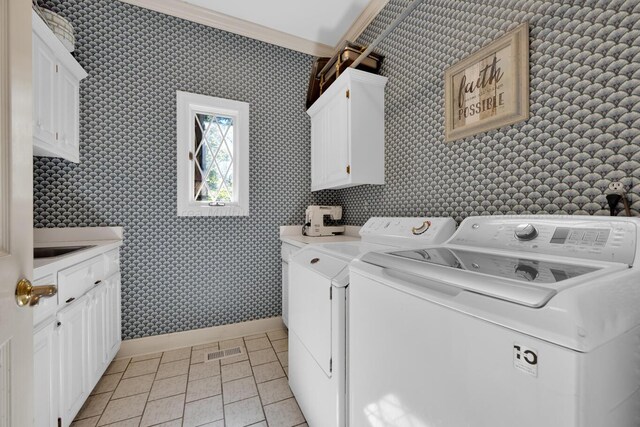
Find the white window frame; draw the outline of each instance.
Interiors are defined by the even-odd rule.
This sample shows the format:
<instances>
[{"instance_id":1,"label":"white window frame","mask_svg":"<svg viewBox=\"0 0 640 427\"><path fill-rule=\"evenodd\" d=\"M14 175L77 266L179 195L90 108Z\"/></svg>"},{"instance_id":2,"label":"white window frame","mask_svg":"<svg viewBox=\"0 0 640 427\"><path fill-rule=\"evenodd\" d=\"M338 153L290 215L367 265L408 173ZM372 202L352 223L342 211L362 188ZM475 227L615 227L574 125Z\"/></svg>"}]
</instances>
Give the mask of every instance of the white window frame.
<instances>
[{"instance_id":1,"label":"white window frame","mask_svg":"<svg viewBox=\"0 0 640 427\"><path fill-rule=\"evenodd\" d=\"M177 91L177 216L249 216L249 103L180 91ZM196 113L225 115L233 118L234 133L233 150L233 177L232 202L221 206L212 206L207 202L200 202L193 199L193 189L195 162L190 157L194 137L194 118Z\"/></svg>"}]
</instances>

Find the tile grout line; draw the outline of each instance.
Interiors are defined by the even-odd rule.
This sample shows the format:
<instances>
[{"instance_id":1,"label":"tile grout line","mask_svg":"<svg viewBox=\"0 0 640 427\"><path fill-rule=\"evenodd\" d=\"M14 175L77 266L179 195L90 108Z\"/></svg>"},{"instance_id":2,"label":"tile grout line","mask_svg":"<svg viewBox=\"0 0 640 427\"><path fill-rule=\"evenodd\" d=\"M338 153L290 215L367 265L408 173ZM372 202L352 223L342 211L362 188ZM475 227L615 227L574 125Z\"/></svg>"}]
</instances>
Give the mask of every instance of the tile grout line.
<instances>
[{"instance_id":1,"label":"tile grout line","mask_svg":"<svg viewBox=\"0 0 640 427\"><path fill-rule=\"evenodd\" d=\"M182 411L180 421L180 425L183 426L184 422L186 407L187 402L186 402L188 390L189 388L189 376L191 368L191 356L193 353L193 348L191 348L191 351L189 361L189 365L187 371L187 383L185 387L184 399L183 400L182 407Z\"/></svg>"},{"instance_id":2,"label":"tile grout line","mask_svg":"<svg viewBox=\"0 0 640 427\"><path fill-rule=\"evenodd\" d=\"M138 424L139 426L142 422L142 418L144 415L144 411L146 408L146 403L147 403L145 400L145 406L143 407L143 411L141 415L140 416L140 421ZM133 363L133 358L130 358L127 368ZM154 374L154 379L152 382L152 387L155 380L155 376L157 372L157 368L156 367L156 371ZM124 398L128 397L135 396L143 393L140 393L129 396L122 397ZM99 425L100 421L100 420L104 414L104 411L106 411L106 407L105 405L105 409L98 422ZM123 379L122 377L117 385L119 386ZM118 399L111 399L110 397L109 403L113 400L120 400ZM132 377L128 377L131 378L136 378L140 376L134 376ZM138 418L136 417L131 417L133 418L129 418L129 419ZM118 422L123 421L125 420L121 420L119 421L115 421ZM123 373L123 377L124 377L124 373L126 370ZM147 397L147 401L148 401L148 395ZM152 359L147 359L150 360L154 360ZM145 375L149 375L147 374L142 374ZM117 387L116 385L116 389L117 391ZM114 393L115 395L115 391L114 389ZM150 396L150 392L149 390L149 394ZM158 366L159 368L159 363Z\"/></svg>"},{"instance_id":3,"label":"tile grout line","mask_svg":"<svg viewBox=\"0 0 640 427\"><path fill-rule=\"evenodd\" d=\"M285 377L287 380L287 387L289 387L289 379L284 367L278 356L278 354L273 346L273 344L271 338L270 338L267 333L267 338L271 347L276 355L276 360L285 375ZM268 427L268 420L266 420L266 413L264 409L265 405L264 404L262 408L265 415L265 420ZM290 398L288 398L275 402L273 402L266 406L280 402L281 402ZM288 338L288 330L287 332L287 340ZM293 397L293 392L292 395ZM295 400L295 395L294 398Z\"/></svg>"},{"instance_id":4,"label":"tile grout line","mask_svg":"<svg viewBox=\"0 0 640 427\"><path fill-rule=\"evenodd\" d=\"M138 423L139 427L142 423L147 406L149 402L149 397L150 399L152 389L157 377L157 374L159 370L164 352L160 355L160 361L156 370L154 374L154 378L152 382L151 383L151 387L148 392L147 398L144 405L142 413L140 416L140 422ZM149 359L152 360L154 359Z\"/></svg>"},{"instance_id":5,"label":"tile grout line","mask_svg":"<svg viewBox=\"0 0 640 427\"><path fill-rule=\"evenodd\" d=\"M252 375L253 381L254 379L254 384L256 384L256 390L259 401L263 419L267 425L268 427L268 422L266 416L266 414L258 386L255 376L254 366L252 364L249 357L249 353L247 349L247 355ZM246 349L246 339L244 342ZM267 339L268 341L268 336ZM258 423L253 423L256 424Z\"/></svg>"},{"instance_id":6,"label":"tile grout line","mask_svg":"<svg viewBox=\"0 0 640 427\"><path fill-rule=\"evenodd\" d=\"M121 374L121 375L113 390L94 394L90 394L90 396L97 396L108 393L111 393L107 402L100 414L80 419L78 421L94 417L98 417L98 425L101 421L110 402L117 401L147 393L147 397L141 415L139 415L141 425L149 403L163 399L177 396L184 393L177 393L150 401L151 393L156 382L181 376L186 375L187 383L182 404L182 417L162 422L168 422L175 421L180 419L183 426L184 424L185 411L187 404L204 400L217 396L221 396L223 409L223 419L215 421L223 421L226 425L226 414L223 389L222 372L223 367L221 361L217 361L219 368L219 375L195 379L195 381L219 376L221 392L212 396L205 397L188 402L186 401L190 379L191 370L194 365L199 365L200 363L192 364L193 356L195 351L202 350L205 354L207 349L213 349L216 343L219 351L220 349L220 342L204 344L211 346L196 350L194 350L193 346L189 347L190 353L188 358L183 358L162 363L163 358L167 352L163 352L157 357L133 362L134 357L130 357L122 371L102 375L101 380L104 376ZM282 370L288 386L288 376L275 348L273 345L273 340L268 335L269 330L261 336L255 336L248 340L244 337L233 338L241 340L246 353L247 359L233 362L223 366L228 366L244 362L247 362L251 370L251 374L244 377L236 378L227 382L250 377L252 378L256 387L257 395L229 403L231 404L251 399L257 396L259 401L262 413L263 419L251 425L262 423L269 424L266 418L265 406L259 391L254 368L260 366L275 362L273 361L253 365L249 356L249 352L247 348L247 342L263 338L267 339L271 349L275 354L278 365ZM147 392L137 393L117 398L113 398L115 392L124 380L133 379L152 374L154 375L151 384L151 389ZM188 366L186 374L179 374L168 377L158 379L158 374L162 365L165 364L183 361L188 359ZM154 372L151 372L124 378L125 373L134 363L151 361L155 359L160 360ZM294 396L268 403L271 405L296 397ZM139 416L135 416L121 420L115 421L116 423L133 419ZM263 383L276 380L281 378L277 378L263 381ZM286 337L274 341L288 339ZM304 425L304 423L298 425Z\"/></svg>"},{"instance_id":7,"label":"tile grout line","mask_svg":"<svg viewBox=\"0 0 640 427\"><path fill-rule=\"evenodd\" d=\"M282 364L282 362L278 356L278 353L273 346L273 341L279 341L277 340L272 340L269 336L268 339L276 355L277 360L285 374L285 378L287 379L287 386L289 386L289 379L288 372ZM296 398L292 391L292 397L287 398L279 401L270 403L268 406L277 403L293 398L299 410L305 421L295 426L297 427L303 425L307 423L306 418L302 412L301 408L300 408ZM288 344L287 346L287 363L288 361ZM287 338L280 338L288 340L288 329L287 331ZM264 411L264 406L263 409Z\"/></svg>"},{"instance_id":8,"label":"tile grout line","mask_svg":"<svg viewBox=\"0 0 640 427\"><path fill-rule=\"evenodd\" d=\"M132 358L129 358L125 367L123 371L121 371L122 375L120 378L113 391L110 391L111 395L108 400L107 403L99 415L95 415L99 417L97 422L96 425L99 424L102 417L110 401L111 402L112 401L112 397L121 381L124 374L129 367L131 363ZM78 421L89 418L91 417L87 417L87 418L78 419ZM75 417L72 421L72 423L76 421ZM104 393L99 393L95 395L104 394L106 393ZM110 365L115 361L115 360L110 363ZM113 374L116 374L121 372L117 372ZM99 381L103 378L101 377ZM92 395L90 394L89 398ZM107 367L108 371L109 367ZM108 393L110 392L105 392ZM78 413L76 416L77 417Z\"/></svg>"}]
</instances>

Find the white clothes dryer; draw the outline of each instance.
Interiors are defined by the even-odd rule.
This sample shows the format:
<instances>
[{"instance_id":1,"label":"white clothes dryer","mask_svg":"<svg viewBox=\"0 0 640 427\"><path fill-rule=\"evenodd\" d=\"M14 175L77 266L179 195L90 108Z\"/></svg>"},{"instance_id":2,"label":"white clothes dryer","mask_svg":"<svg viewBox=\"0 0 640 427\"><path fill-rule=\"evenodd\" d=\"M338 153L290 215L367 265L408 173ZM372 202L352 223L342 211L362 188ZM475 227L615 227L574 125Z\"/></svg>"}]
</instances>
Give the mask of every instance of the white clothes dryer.
<instances>
[{"instance_id":1,"label":"white clothes dryer","mask_svg":"<svg viewBox=\"0 0 640 427\"><path fill-rule=\"evenodd\" d=\"M346 399L347 387L346 380L347 352L346 348L349 274L348 266L350 262L368 252L393 249L398 250L439 244L448 239L455 231L456 223L452 218L371 218L360 230L361 242L334 243L315 245L302 249L291 257L289 267L290 288L289 297L289 384L310 426L315 427L344 427L346 423Z\"/></svg>"}]
</instances>

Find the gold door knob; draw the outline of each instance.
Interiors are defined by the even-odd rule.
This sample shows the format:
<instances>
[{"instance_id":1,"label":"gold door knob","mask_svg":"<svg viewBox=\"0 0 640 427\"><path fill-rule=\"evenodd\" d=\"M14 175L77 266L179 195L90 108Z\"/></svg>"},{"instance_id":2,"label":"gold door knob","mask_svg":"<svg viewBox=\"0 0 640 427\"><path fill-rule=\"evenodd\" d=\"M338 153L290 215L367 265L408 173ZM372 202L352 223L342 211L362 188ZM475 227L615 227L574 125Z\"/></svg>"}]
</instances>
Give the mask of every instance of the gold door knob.
<instances>
[{"instance_id":1,"label":"gold door knob","mask_svg":"<svg viewBox=\"0 0 640 427\"><path fill-rule=\"evenodd\" d=\"M38 304L40 298L44 298L51 297L57 294L57 285L51 285L33 286L29 280L25 279L21 279L17 285L15 294L17 303L20 307L25 305L34 306Z\"/></svg>"}]
</instances>

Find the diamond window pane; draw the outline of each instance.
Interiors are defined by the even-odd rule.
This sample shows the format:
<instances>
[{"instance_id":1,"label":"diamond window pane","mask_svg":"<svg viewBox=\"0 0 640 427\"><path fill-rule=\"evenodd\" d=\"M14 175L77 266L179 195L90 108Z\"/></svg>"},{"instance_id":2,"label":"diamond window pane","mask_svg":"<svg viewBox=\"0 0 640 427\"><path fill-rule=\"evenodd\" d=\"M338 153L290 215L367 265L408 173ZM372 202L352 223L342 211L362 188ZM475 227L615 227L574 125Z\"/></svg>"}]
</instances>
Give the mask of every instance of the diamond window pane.
<instances>
[{"instance_id":1,"label":"diamond window pane","mask_svg":"<svg viewBox=\"0 0 640 427\"><path fill-rule=\"evenodd\" d=\"M194 163L194 191L193 196L196 201L209 202L223 202L228 203L233 200L233 118L220 115L197 113L194 117L194 139L193 143Z\"/></svg>"}]
</instances>

